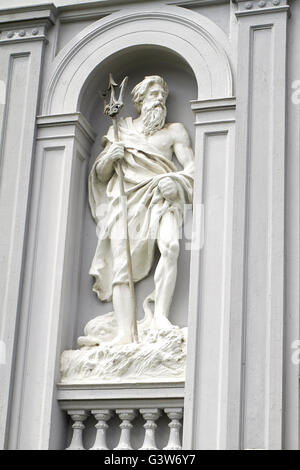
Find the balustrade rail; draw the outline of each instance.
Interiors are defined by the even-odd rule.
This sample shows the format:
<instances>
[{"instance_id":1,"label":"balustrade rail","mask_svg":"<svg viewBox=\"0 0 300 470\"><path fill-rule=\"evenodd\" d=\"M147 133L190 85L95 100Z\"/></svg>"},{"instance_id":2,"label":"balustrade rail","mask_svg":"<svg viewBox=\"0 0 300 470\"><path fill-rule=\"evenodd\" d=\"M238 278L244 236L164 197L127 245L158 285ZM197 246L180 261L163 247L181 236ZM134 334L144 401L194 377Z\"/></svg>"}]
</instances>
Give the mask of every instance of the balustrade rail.
<instances>
[{"instance_id":1,"label":"balustrade rail","mask_svg":"<svg viewBox=\"0 0 300 470\"><path fill-rule=\"evenodd\" d=\"M182 382L173 384L153 384L101 386L97 385L58 385L58 400L62 409L68 413L71 429L68 441L67 450L129 450L135 449L142 450L182 450L182 427L184 388Z\"/></svg>"}]
</instances>

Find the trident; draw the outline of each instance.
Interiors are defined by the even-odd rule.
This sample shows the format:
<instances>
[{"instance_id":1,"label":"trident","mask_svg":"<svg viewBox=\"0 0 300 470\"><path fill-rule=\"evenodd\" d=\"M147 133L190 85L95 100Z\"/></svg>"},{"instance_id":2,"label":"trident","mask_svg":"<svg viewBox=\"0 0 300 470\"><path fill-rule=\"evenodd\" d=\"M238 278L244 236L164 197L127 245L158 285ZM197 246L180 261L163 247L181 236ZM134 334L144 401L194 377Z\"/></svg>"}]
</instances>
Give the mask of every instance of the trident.
<instances>
[{"instance_id":1,"label":"trident","mask_svg":"<svg viewBox=\"0 0 300 470\"><path fill-rule=\"evenodd\" d=\"M128 220L127 199L124 187L124 176L121 162L118 160L116 164L117 173L119 177L120 200L121 204L124 233L126 241L126 249L128 273L129 284L132 307L133 315L133 332L134 340L138 343L137 317L136 312L136 304L134 286L133 278L132 261L130 246L130 241L128 227ZM108 90L111 90L110 103L104 103L104 113L112 118L114 131L114 138L116 142L119 142L119 138L118 115L125 104L123 100L126 85L128 81L128 77L125 77L120 86L120 92L118 100L115 94L115 87L118 86L114 80L111 73L109 75L109 85Z\"/></svg>"}]
</instances>

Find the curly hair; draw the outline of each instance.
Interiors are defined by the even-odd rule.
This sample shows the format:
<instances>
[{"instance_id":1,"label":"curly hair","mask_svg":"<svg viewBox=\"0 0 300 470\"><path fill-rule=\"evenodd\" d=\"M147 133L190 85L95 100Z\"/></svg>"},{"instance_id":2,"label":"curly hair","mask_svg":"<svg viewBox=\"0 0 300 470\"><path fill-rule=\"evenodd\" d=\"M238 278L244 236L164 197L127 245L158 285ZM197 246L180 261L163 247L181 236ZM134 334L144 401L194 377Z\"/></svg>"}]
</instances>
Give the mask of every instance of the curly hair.
<instances>
[{"instance_id":1,"label":"curly hair","mask_svg":"<svg viewBox=\"0 0 300 470\"><path fill-rule=\"evenodd\" d=\"M166 99L169 93L168 87L166 83L161 76L146 76L143 81L136 85L133 89L131 93L132 94L133 102L138 112L140 112L144 98L148 90L152 85L157 84L161 85L163 89L165 94Z\"/></svg>"}]
</instances>

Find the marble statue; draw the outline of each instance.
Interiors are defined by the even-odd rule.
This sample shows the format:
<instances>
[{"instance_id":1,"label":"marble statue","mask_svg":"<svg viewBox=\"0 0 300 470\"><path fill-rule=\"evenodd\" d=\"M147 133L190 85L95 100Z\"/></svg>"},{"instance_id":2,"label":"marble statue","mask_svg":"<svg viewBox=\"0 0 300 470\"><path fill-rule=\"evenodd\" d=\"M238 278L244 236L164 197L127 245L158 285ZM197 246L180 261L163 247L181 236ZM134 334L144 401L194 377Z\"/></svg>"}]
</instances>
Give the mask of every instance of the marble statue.
<instances>
[{"instance_id":1,"label":"marble statue","mask_svg":"<svg viewBox=\"0 0 300 470\"><path fill-rule=\"evenodd\" d=\"M98 226L98 243L90 271L95 280L93 290L101 301L112 302L114 312L92 319L85 328L85 336L78 338L81 351L67 351L63 354L62 367L63 379L90 377L115 380L122 375L129 381L126 371L130 369L132 381L148 375L161 379L184 379L186 330L172 325L168 318L176 282L180 229L183 220L184 204L192 204L194 164L194 156L189 137L184 125L180 123L166 123L168 88L166 82L159 76L148 76L132 90L132 97L139 116L134 120L130 117L118 119L118 143L114 127L110 127L103 139L103 150L96 159L89 176L89 201L92 215ZM126 198L127 219L133 279L135 283L148 276L153 263L155 247L159 248L160 256L154 275L154 290L144 301L145 318L137 324L139 342L134 341L134 314L129 281L128 261L120 200L120 171L123 179ZM174 154L182 168L178 170L172 160ZM80 355L83 349L85 356Z\"/></svg>"},{"instance_id":2,"label":"marble statue","mask_svg":"<svg viewBox=\"0 0 300 470\"><path fill-rule=\"evenodd\" d=\"M118 325L117 343L129 343L133 341L132 330L133 312L132 314L128 278L126 252L120 232L119 188L118 181L119 176L115 170L115 161L121 161L123 171L128 204L128 221L134 281L139 281L147 276L153 263L154 248L157 243L161 256L154 275L155 290L151 296L154 300L154 313L152 326L156 328L165 328L171 326L168 318L177 275L177 260L179 252L179 228L181 224L184 204L192 202L194 159L189 137L183 125L179 123L166 124L166 101L168 94L167 84L159 75L146 78L133 89L132 94L134 103L139 114L138 119L126 118L119 121L120 142L114 142L114 135L112 126L104 138L105 147L96 160L90 174L89 183L89 200L93 216L100 227L99 241L90 271L95 279L94 290L101 301L112 301ZM103 224L103 212L97 213L97 207L107 203L108 216ZM183 169L179 172L171 160L174 152Z\"/></svg>"}]
</instances>

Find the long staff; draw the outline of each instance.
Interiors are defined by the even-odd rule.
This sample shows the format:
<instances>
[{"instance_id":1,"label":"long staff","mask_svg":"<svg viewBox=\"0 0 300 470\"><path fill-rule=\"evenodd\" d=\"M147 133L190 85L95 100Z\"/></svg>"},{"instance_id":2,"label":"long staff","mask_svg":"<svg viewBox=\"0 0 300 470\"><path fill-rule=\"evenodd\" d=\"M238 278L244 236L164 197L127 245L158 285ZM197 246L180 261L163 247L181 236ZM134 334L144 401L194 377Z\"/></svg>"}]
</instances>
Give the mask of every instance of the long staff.
<instances>
[{"instance_id":1,"label":"long staff","mask_svg":"<svg viewBox=\"0 0 300 470\"><path fill-rule=\"evenodd\" d=\"M119 159L116 163L116 169L119 176L120 202L121 203L123 227L126 243L126 251L128 272L128 276L131 300L133 319L133 332L134 340L138 342L137 316L136 311L136 303L134 285L133 279L132 260L130 246L130 242L128 226L128 205L124 185L124 176L121 162ZM123 98L124 100L124 92L128 81L128 77L125 77L120 86L120 94L118 99L116 99L115 92L115 87L118 86L113 79L112 74L109 74L109 88L111 91L110 101L108 105L105 102L104 113L112 118L114 131L114 138L116 143L120 141L119 133L118 118L119 114L124 105Z\"/></svg>"}]
</instances>

